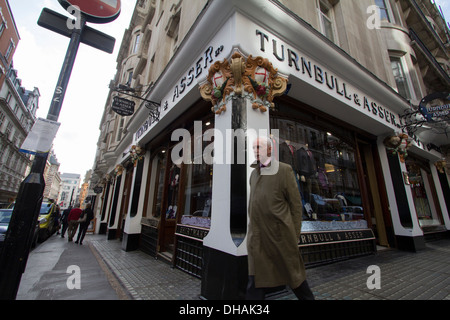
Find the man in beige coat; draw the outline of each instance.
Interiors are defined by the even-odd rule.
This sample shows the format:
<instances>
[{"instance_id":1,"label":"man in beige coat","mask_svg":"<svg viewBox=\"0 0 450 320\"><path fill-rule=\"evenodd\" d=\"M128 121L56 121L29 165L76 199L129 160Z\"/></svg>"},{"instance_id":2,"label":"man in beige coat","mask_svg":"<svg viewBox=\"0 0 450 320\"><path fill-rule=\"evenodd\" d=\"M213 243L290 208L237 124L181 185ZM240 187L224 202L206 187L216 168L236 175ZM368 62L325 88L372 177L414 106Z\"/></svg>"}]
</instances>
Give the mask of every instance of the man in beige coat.
<instances>
[{"instance_id":1,"label":"man in beige coat","mask_svg":"<svg viewBox=\"0 0 450 320\"><path fill-rule=\"evenodd\" d=\"M271 158L272 148L270 141L266 138L259 137L253 144L253 148L257 162L251 166L255 168L250 177L249 222L247 241L249 273L249 279L247 291L247 299L257 300L264 299L266 289L285 285L289 285L299 300L314 300L314 296L307 283L304 264L299 251L298 244L301 229L302 211L302 204L300 195L292 168L288 165Z\"/></svg>"}]
</instances>

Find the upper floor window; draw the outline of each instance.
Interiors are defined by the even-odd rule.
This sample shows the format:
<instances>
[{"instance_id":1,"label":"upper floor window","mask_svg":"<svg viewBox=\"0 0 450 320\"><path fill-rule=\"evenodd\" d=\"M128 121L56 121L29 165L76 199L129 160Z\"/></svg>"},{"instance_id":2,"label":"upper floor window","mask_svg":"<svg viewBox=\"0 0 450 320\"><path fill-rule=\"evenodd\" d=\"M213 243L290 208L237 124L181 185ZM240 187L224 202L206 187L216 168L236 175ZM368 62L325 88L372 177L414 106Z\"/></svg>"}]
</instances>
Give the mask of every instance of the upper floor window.
<instances>
[{"instance_id":1,"label":"upper floor window","mask_svg":"<svg viewBox=\"0 0 450 320\"><path fill-rule=\"evenodd\" d=\"M6 23L1 17L0 20L0 38L6 28Z\"/></svg>"},{"instance_id":2,"label":"upper floor window","mask_svg":"<svg viewBox=\"0 0 450 320\"><path fill-rule=\"evenodd\" d=\"M375 0L375 4L377 5L380 10L380 17L381 21L385 21L392 22L391 17L389 10L388 0Z\"/></svg>"},{"instance_id":3,"label":"upper floor window","mask_svg":"<svg viewBox=\"0 0 450 320\"><path fill-rule=\"evenodd\" d=\"M7 59L9 59L15 47L14 41L11 38L10 43L6 52L5 57Z\"/></svg>"},{"instance_id":4,"label":"upper floor window","mask_svg":"<svg viewBox=\"0 0 450 320\"><path fill-rule=\"evenodd\" d=\"M324 35L330 40L334 42L336 42L336 38L334 30L333 15L332 9L333 9L332 5L327 1L318 1L318 8L321 32Z\"/></svg>"},{"instance_id":5,"label":"upper floor window","mask_svg":"<svg viewBox=\"0 0 450 320\"><path fill-rule=\"evenodd\" d=\"M410 99L411 97L410 89L409 88L407 78L403 68L402 59L399 57L390 57L391 62L391 66L395 80L397 88L397 92L403 97L406 99Z\"/></svg>"},{"instance_id":6,"label":"upper floor window","mask_svg":"<svg viewBox=\"0 0 450 320\"><path fill-rule=\"evenodd\" d=\"M133 52L131 53L136 54L138 52L141 40L141 34L139 33L137 33L135 37L134 47L133 48Z\"/></svg>"}]
</instances>

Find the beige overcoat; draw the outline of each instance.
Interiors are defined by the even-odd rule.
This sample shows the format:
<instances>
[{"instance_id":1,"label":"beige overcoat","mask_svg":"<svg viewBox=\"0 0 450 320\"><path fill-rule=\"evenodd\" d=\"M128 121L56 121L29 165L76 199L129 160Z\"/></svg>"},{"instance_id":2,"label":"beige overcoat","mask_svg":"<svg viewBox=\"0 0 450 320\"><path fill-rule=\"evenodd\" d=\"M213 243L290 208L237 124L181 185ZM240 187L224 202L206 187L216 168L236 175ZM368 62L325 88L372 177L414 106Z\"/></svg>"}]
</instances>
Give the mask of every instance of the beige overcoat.
<instances>
[{"instance_id":1,"label":"beige overcoat","mask_svg":"<svg viewBox=\"0 0 450 320\"><path fill-rule=\"evenodd\" d=\"M306 278L304 264L299 251L298 245L301 227L302 213L302 203L292 167L279 161L279 171L274 175L262 175L258 163L251 166L255 168L250 177L249 226L247 240L249 275L254 275L256 288L288 285L292 288L297 288Z\"/></svg>"}]
</instances>

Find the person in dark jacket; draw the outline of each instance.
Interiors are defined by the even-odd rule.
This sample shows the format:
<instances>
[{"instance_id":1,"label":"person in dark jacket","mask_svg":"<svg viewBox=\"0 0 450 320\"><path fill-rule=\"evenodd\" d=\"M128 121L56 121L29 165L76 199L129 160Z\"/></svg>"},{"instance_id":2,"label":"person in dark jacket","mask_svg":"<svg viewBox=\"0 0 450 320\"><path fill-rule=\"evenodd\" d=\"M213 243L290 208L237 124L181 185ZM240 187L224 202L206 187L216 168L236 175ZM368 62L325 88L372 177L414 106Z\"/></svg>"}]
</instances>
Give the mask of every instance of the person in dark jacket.
<instances>
[{"instance_id":1,"label":"person in dark jacket","mask_svg":"<svg viewBox=\"0 0 450 320\"><path fill-rule=\"evenodd\" d=\"M69 206L68 208L64 210L62 215L61 216L61 222L62 226L61 233L61 238L64 238L64 236L68 227L68 216L71 210L72 210L72 206Z\"/></svg>"},{"instance_id":2,"label":"person in dark jacket","mask_svg":"<svg viewBox=\"0 0 450 320\"><path fill-rule=\"evenodd\" d=\"M249 218L247 241L249 277L247 289L247 300L264 300L267 288L289 285L299 300L314 300L314 296L306 280L305 266L299 251L298 244L301 231L302 215L302 202L293 171L291 166L272 158L272 145L269 139L260 136L253 144L253 148L257 162L251 165L255 168L252 173L250 179L250 197L248 206Z\"/></svg>"},{"instance_id":3,"label":"person in dark jacket","mask_svg":"<svg viewBox=\"0 0 450 320\"><path fill-rule=\"evenodd\" d=\"M91 221L94 217L94 214L91 208L91 203L88 203L80 218L80 225L78 233L77 239L75 243L82 245L85 235Z\"/></svg>"}]
</instances>

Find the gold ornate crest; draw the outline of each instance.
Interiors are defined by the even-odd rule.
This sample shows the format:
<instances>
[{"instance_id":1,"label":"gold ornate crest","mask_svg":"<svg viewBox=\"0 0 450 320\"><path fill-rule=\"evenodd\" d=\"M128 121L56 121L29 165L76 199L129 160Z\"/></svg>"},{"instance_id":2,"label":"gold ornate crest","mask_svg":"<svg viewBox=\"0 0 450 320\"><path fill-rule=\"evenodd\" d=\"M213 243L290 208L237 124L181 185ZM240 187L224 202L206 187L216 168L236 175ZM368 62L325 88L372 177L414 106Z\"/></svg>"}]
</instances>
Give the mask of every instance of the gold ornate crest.
<instances>
[{"instance_id":1,"label":"gold ornate crest","mask_svg":"<svg viewBox=\"0 0 450 320\"><path fill-rule=\"evenodd\" d=\"M269 107L274 107L273 100L276 96L282 95L286 91L287 85L287 79L278 74L278 70L273 67L272 63L267 59L260 57L253 58L251 55L246 59L239 52L235 52L232 56L230 61L225 58L222 62L218 61L211 66L207 77L207 82L200 87L200 92L203 98L207 101L211 101L213 105L212 111L219 115L226 110L226 103L232 99L239 96L247 98L251 100L253 109L258 109L265 113Z\"/></svg>"}]
</instances>

